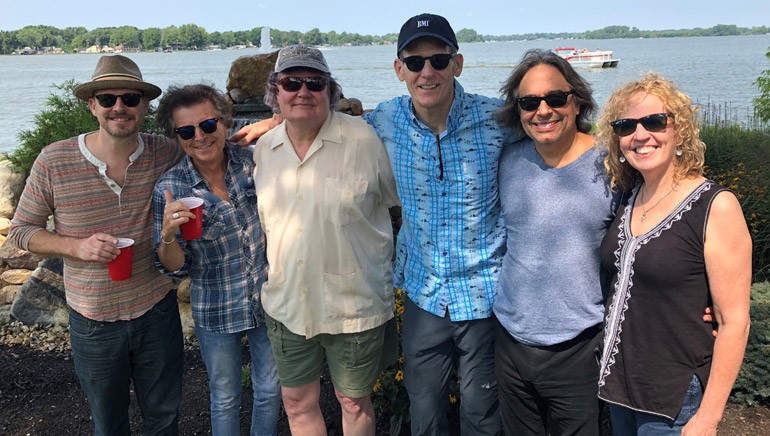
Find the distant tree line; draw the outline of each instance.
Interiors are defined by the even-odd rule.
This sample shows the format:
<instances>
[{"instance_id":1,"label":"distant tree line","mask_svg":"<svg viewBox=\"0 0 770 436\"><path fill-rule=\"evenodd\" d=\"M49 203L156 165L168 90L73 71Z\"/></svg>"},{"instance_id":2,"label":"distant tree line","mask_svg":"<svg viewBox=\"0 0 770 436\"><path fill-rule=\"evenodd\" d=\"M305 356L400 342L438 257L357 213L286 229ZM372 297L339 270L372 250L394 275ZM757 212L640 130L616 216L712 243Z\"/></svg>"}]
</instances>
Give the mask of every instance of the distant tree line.
<instances>
[{"instance_id":1,"label":"distant tree line","mask_svg":"<svg viewBox=\"0 0 770 436\"><path fill-rule=\"evenodd\" d=\"M57 47L66 52L80 51L95 45L115 47L122 45L125 50L154 50L165 47L184 50L200 50L210 45L218 45L223 48L244 45L260 45L261 27L241 31L207 32L203 27L193 24L185 24L180 26L140 29L134 26L102 27L89 30L84 27L69 27L62 29L43 25L27 26L18 30L0 32L0 54L9 54L27 47L37 51L47 47ZM647 38L693 36L714 36L766 34L770 33L768 26L744 28L733 25L718 25L707 29L700 28L676 30L641 30L635 27L621 26L609 26L602 29L576 33L538 33L503 35L481 35L472 29L462 28L457 33L458 41L462 43L474 42L549 39L599 39L622 38ZM397 42L397 33L391 33L383 36L363 35L356 33L321 32L317 27L305 32L270 29L271 46L278 47L299 43L316 46L327 45L369 45Z\"/></svg>"},{"instance_id":2,"label":"distant tree line","mask_svg":"<svg viewBox=\"0 0 770 436\"><path fill-rule=\"evenodd\" d=\"M66 52L82 51L94 45L116 47L121 44L125 50L139 50L152 51L158 48L172 47L183 50L200 50L210 45L218 45L223 48L244 45L260 46L262 27L241 31L207 32L203 27L193 24L186 25L142 29L132 26L110 27L101 27L89 31L84 27L68 27L64 29L44 25L27 26L19 30L11 31L0 31L0 54L9 54L28 47L34 50L41 50L47 47L57 47ZM334 31L324 33L315 28L305 32L270 29L271 45L277 47L300 43L317 46L324 45L371 45L397 41L397 34L376 36Z\"/></svg>"},{"instance_id":3,"label":"distant tree line","mask_svg":"<svg viewBox=\"0 0 770 436\"><path fill-rule=\"evenodd\" d=\"M701 28L670 30L641 30L635 27L623 26L608 26L601 29L582 32L566 33L540 33L518 34L500 36L488 35L483 36L484 41L514 41L548 39L602 39L645 38L685 37L702 36L758 35L770 34L770 27L762 26L747 28L730 25L719 24L710 28Z\"/></svg>"}]
</instances>

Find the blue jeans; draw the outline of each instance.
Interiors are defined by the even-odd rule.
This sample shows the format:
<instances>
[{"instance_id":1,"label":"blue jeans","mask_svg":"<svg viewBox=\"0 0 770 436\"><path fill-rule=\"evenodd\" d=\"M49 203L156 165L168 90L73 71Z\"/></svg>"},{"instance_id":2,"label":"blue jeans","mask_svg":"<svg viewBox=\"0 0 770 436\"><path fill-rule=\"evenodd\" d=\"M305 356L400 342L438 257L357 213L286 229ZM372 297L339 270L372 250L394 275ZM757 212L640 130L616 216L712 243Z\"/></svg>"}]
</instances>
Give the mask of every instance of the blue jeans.
<instances>
[{"instance_id":1,"label":"blue jeans","mask_svg":"<svg viewBox=\"0 0 770 436\"><path fill-rule=\"evenodd\" d=\"M693 375L690 385L685 395L683 403L679 413L673 422L668 418L635 411L622 406L610 404L611 423L614 436L634 435L643 436L677 436L681 434L683 428L698 410L703 396L703 389L697 376Z\"/></svg>"},{"instance_id":2,"label":"blue jeans","mask_svg":"<svg viewBox=\"0 0 770 436\"><path fill-rule=\"evenodd\" d=\"M405 362L404 381L410 400L411 434L416 435L449 435L447 412L449 402L448 393L451 372L454 360L458 360L457 375L460 381L460 418L461 434L478 436L497 435L501 428L494 363L494 326L492 318L459 322L452 322L448 315L442 318L423 310L407 298L405 302L404 325L402 340Z\"/></svg>"},{"instance_id":3,"label":"blue jeans","mask_svg":"<svg viewBox=\"0 0 770 436\"><path fill-rule=\"evenodd\" d=\"M94 321L70 309L69 318L72 350L75 370L83 390L87 396L95 428L95 435L127 435L131 434L128 411L130 399L129 388L132 380L142 418L142 434L147 435L177 435L182 384L183 362L183 338L175 290L171 291L147 313L133 320L109 322Z\"/></svg>"},{"instance_id":4,"label":"blue jeans","mask_svg":"<svg viewBox=\"0 0 770 436\"><path fill-rule=\"evenodd\" d=\"M276 434L281 402L281 394L276 367L264 323L258 327L237 333L218 333L205 330L196 326L195 332L199 342L202 357L205 363L209 377L212 431L215 436L239 435L240 431L239 414L242 393L241 376L242 361L241 354L243 333L247 335L251 360L251 378L253 394L253 404L251 418L251 436L272 436Z\"/></svg>"}]
</instances>

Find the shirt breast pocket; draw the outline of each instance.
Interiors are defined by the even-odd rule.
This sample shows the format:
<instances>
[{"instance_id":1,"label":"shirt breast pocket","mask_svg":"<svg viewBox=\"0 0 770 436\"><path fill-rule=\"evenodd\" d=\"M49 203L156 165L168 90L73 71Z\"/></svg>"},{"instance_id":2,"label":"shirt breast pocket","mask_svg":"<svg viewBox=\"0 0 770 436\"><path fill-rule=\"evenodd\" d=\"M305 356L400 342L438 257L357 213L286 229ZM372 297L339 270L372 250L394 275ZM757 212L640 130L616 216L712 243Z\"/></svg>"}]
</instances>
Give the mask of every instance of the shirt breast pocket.
<instances>
[{"instance_id":1,"label":"shirt breast pocket","mask_svg":"<svg viewBox=\"0 0 770 436\"><path fill-rule=\"evenodd\" d=\"M331 223L336 226L343 227L347 226L370 215L374 206L373 195L368 195L368 182L364 180L353 180L333 178L327 178L326 181L324 195L324 207L326 218Z\"/></svg>"},{"instance_id":2,"label":"shirt breast pocket","mask_svg":"<svg viewBox=\"0 0 770 436\"><path fill-rule=\"evenodd\" d=\"M204 204L203 216L202 235L201 239L208 241L213 241L218 239L224 231L225 224L221 212L215 207L206 208Z\"/></svg>"}]
</instances>

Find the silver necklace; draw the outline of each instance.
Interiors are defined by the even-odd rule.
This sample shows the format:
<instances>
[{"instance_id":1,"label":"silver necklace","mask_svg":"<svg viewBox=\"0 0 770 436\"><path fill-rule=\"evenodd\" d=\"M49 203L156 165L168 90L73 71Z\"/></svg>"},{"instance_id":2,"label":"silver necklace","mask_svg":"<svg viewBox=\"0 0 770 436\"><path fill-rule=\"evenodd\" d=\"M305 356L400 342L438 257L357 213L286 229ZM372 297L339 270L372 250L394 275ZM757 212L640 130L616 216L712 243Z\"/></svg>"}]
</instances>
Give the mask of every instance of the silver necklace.
<instances>
[{"instance_id":1,"label":"silver necklace","mask_svg":"<svg viewBox=\"0 0 770 436\"><path fill-rule=\"evenodd\" d=\"M649 208L645 208L644 204L640 204L640 206L643 210L643 213L641 217L641 222L644 223L647 217L648 212L653 209L661 203L667 196L672 193L678 184L672 182L671 189ZM646 194L646 183L643 187Z\"/></svg>"}]
</instances>

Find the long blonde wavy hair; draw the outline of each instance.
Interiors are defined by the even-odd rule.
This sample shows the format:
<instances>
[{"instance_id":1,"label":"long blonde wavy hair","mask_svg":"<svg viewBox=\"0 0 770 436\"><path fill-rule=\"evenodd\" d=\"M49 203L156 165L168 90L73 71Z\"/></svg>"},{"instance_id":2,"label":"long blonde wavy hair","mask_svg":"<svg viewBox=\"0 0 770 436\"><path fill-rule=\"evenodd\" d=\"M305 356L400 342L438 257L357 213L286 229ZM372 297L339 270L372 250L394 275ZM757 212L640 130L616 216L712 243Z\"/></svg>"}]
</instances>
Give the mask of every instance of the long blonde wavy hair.
<instances>
[{"instance_id":1,"label":"long blonde wavy hair","mask_svg":"<svg viewBox=\"0 0 770 436\"><path fill-rule=\"evenodd\" d=\"M621 118L628 108L637 101L637 94L644 94L656 96L662 101L665 111L673 114L674 132L677 142L677 148L682 150L682 155L675 158L675 168L674 179L679 181L683 178L703 175L706 145L699 137L701 121L697 107L692 105L691 98L676 88L673 83L654 72L649 72L640 80L628 84L615 91L605 105L598 122L596 138L597 143L604 145L608 151L604 161L604 168L613 188L618 187L625 191L629 191L641 177L640 173L627 162L620 162L621 153L619 145L619 137L615 135L610 123Z\"/></svg>"}]
</instances>

